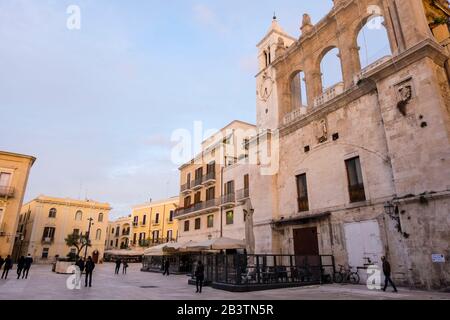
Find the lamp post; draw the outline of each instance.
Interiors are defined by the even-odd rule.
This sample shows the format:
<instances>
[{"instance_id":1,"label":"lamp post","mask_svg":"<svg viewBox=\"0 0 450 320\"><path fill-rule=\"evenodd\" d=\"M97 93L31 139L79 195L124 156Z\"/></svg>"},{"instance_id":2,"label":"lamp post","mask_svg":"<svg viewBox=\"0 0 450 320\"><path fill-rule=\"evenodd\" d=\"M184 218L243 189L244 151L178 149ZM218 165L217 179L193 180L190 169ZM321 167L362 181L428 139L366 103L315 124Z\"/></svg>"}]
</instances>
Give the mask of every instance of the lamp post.
<instances>
[{"instance_id":1,"label":"lamp post","mask_svg":"<svg viewBox=\"0 0 450 320\"><path fill-rule=\"evenodd\" d=\"M88 230L86 240L85 238L86 245L85 250L84 259L86 262L87 255L87 251L89 244L91 226L92 224L93 218L90 218L88 219L89 223Z\"/></svg>"}]
</instances>

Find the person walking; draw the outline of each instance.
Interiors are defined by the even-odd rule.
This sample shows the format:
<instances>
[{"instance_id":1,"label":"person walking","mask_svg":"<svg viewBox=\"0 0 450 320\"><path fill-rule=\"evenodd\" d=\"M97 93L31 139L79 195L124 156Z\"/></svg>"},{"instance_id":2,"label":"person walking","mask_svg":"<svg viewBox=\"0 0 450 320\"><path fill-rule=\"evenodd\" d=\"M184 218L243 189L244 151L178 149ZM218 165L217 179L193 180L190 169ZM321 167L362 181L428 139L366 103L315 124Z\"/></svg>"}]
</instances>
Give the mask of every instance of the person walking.
<instances>
[{"instance_id":1,"label":"person walking","mask_svg":"<svg viewBox=\"0 0 450 320\"><path fill-rule=\"evenodd\" d=\"M395 293L399 292L398 291L395 285L395 284L391 278L391 266L388 260L384 256L381 258L382 262L383 271L385 278L385 285L383 289L381 290L386 291L387 288L389 283L391 284L393 288Z\"/></svg>"},{"instance_id":2,"label":"person walking","mask_svg":"<svg viewBox=\"0 0 450 320\"><path fill-rule=\"evenodd\" d=\"M21 274L23 269L24 269L25 265L25 257L23 256L21 256L18 261L17 266L17 279L20 279Z\"/></svg>"},{"instance_id":3,"label":"person walking","mask_svg":"<svg viewBox=\"0 0 450 320\"><path fill-rule=\"evenodd\" d=\"M122 260L118 258L116 261L116 263L115 274L118 275L120 271L121 263L122 265Z\"/></svg>"},{"instance_id":4,"label":"person walking","mask_svg":"<svg viewBox=\"0 0 450 320\"><path fill-rule=\"evenodd\" d=\"M22 280L23 278L27 279L28 277L29 271L33 262L33 257L32 259L31 254L27 254L29 255L25 258L24 271L23 269Z\"/></svg>"},{"instance_id":5,"label":"person walking","mask_svg":"<svg viewBox=\"0 0 450 320\"><path fill-rule=\"evenodd\" d=\"M202 290L204 278L204 266L202 262L200 261L199 260L195 271L196 282L196 286L197 290L196 293L202 293Z\"/></svg>"},{"instance_id":6,"label":"person walking","mask_svg":"<svg viewBox=\"0 0 450 320\"><path fill-rule=\"evenodd\" d=\"M6 280L10 269L12 269L13 263L10 255L8 255L4 261L4 271L3 271L1 279L5 279Z\"/></svg>"},{"instance_id":7,"label":"person walking","mask_svg":"<svg viewBox=\"0 0 450 320\"><path fill-rule=\"evenodd\" d=\"M0 271L1 269L2 268L5 261L0 255Z\"/></svg>"},{"instance_id":8,"label":"person walking","mask_svg":"<svg viewBox=\"0 0 450 320\"><path fill-rule=\"evenodd\" d=\"M89 256L85 264L86 277L85 280L85 287L87 287L89 282L89 287L92 287L92 279L93 271L95 268L95 264L91 256Z\"/></svg>"},{"instance_id":9,"label":"person walking","mask_svg":"<svg viewBox=\"0 0 450 320\"><path fill-rule=\"evenodd\" d=\"M123 261L123 274L125 274L126 276L127 272L128 265L127 261Z\"/></svg>"},{"instance_id":10,"label":"person walking","mask_svg":"<svg viewBox=\"0 0 450 320\"><path fill-rule=\"evenodd\" d=\"M79 257L79 258L76 263L76 265L79 269L80 270L80 274L82 274L84 271L85 267L85 263L83 259L84 258Z\"/></svg>"},{"instance_id":11,"label":"person walking","mask_svg":"<svg viewBox=\"0 0 450 320\"><path fill-rule=\"evenodd\" d=\"M166 259L164 263L164 271L163 276L165 275L169 276L170 264L170 263L169 259Z\"/></svg>"}]
</instances>

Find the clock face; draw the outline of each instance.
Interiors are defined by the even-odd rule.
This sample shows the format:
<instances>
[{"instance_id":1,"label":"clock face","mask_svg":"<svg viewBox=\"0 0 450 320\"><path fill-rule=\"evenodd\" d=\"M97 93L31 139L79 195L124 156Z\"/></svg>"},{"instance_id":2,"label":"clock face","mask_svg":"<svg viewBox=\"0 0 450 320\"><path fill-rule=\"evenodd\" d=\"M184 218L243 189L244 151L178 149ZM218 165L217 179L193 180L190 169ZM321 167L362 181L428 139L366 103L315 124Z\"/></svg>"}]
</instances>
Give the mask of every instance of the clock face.
<instances>
[{"instance_id":1,"label":"clock face","mask_svg":"<svg viewBox=\"0 0 450 320\"><path fill-rule=\"evenodd\" d=\"M259 88L258 97L263 101L267 101L270 96L271 96L273 89L273 81L269 76L265 75L263 76L263 80Z\"/></svg>"}]
</instances>

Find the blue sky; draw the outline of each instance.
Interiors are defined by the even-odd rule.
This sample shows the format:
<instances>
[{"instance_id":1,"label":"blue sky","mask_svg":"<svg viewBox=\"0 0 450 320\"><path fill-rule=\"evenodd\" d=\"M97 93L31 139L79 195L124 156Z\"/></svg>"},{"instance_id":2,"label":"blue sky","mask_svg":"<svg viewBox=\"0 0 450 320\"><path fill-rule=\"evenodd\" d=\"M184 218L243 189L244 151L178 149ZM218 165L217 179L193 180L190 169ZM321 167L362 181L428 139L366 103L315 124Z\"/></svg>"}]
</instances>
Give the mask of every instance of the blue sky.
<instances>
[{"instance_id":1,"label":"blue sky","mask_svg":"<svg viewBox=\"0 0 450 320\"><path fill-rule=\"evenodd\" d=\"M178 128L192 129L194 120L202 120L206 129L222 127L235 118L255 123L255 103L256 45L269 28L274 10L282 27L291 35L298 36L302 13L308 12L315 23L331 9L332 0L299 1L283 0L276 1L256 0L237 1L159 0L83 0L0 0L0 120L0 149L33 155L39 158L32 170L25 201L42 194L62 197L87 198L112 203L114 217L128 214L132 205L178 194L179 184L177 166L170 161L171 133ZM81 30L71 31L66 28L67 7L74 4L81 7Z\"/></svg>"}]
</instances>

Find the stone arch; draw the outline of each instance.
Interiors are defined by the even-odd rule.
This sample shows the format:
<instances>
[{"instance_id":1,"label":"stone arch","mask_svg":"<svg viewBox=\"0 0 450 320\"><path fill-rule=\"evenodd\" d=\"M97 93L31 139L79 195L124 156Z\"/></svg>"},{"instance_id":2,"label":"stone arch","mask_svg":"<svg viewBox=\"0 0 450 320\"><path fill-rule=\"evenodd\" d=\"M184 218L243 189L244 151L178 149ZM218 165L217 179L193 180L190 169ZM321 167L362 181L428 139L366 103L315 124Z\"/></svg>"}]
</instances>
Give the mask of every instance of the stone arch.
<instances>
[{"instance_id":1,"label":"stone arch","mask_svg":"<svg viewBox=\"0 0 450 320\"><path fill-rule=\"evenodd\" d=\"M306 82L306 78L305 71L300 67L294 68L289 77L289 87L290 101L291 111L300 109L308 107L308 87Z\"/></svg>"},{"instance_id":2,"label":"stone arch","mask_svg":"<svg viewBox=\"0 0 450 320\"><path fill-rule=\"evenodd\" d=\"M352 38L359 52L358 57L360 69L363 69L380 60L388 56L392 56L394 47L389 35L388 27L385 16L382 12L375 14L366 14L360 21L356 23L353 31Z\"/></svg>"},{"instance_id":3,"label":"stone arch","mask_svg":"<svg viewBox=\"0 0 450 320\"><path fill-rule=\"evenodd\" d=\"M343 72L342 63L340 57L340 53L341 51L338 45L334 44L331 44L322 49L321 53L318 55L316 67L321 77L320 80L322 88L321 94L327 89L343 81ZM335 57L331 56L335 54ZM327 60L329 57L329 61Z\"/></svg>"}]
</instances>

